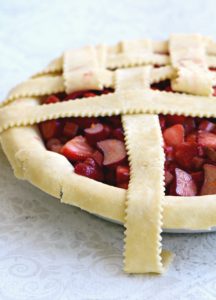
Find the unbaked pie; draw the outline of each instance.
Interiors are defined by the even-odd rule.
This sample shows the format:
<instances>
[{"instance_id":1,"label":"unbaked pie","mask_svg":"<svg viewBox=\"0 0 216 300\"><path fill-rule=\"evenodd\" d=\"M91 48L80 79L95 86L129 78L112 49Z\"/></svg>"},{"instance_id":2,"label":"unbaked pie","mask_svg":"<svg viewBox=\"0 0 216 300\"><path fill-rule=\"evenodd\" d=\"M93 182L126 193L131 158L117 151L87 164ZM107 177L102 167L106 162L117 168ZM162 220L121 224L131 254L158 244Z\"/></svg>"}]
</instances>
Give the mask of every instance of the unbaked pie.
<instances>
[{"instance_id":1,"label":"unbaked pie","mask_svg":"<svg viewBox=\"0 0 216 300\"><path fill-rule=\"evenodd\" d=\"M125 227L125 246L124 257L125 271L130 273L163 272L171 257L169 251L161 251L161 235L162 227L168 229L209 229L216 225L216 95L214 88L216 84L216 44L210 38L195 34L188 35L176 34L170 36L169 40L159 42L148 40L124 41L110 47L105 45L89 46L76 50L65 51L62 56L54 60L43 70L12 89L0 110L0 120L1 144L18 178L27 180L44 191L58 198L64 203L72 204L95 214L124 223Z\"/></svg>"}]
</instances>

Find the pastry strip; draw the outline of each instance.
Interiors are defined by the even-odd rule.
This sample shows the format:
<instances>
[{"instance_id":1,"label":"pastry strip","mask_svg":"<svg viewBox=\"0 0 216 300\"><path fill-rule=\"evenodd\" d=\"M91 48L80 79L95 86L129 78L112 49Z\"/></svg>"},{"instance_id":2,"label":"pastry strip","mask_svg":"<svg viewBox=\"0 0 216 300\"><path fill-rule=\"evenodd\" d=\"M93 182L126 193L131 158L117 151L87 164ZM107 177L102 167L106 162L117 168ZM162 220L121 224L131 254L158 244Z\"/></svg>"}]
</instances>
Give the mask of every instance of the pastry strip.
<instances>
[{"instance_id":1,"label":"pastry strip","mask_svg":"<svg viewBox=\"0 0 216 300\"><path fill-rule=\"evenodd\" d=\"M175 93L170 93L141 89L135 90L129 91L124 91L106 95L98 96L84 100L75 100L53 104L36 106L37 107L28 107L24 104L18 106L4 107L0 109L0 132L14 126L21 126L34 124L42 121L64 117L105 116L123 114L146 113L160 114L174 114L190 116L207 117L216 117L216 101L215 97L194 96ZM87 104L86 106L88 100L91 103L91 110Z\"/></svg>"},{"instance_id":2,"label":"pastry strip","mask_svg":"<svg viewBox=\"0 0 216 300\"><path fill-rule=\"evenodd\" d=\"M81 49L75 50L69 50L64 53L64 70L63 74L65 81L65 89L67 93L70 93L78 90L82 90L93 89L100 90L104 87L101 81L101 75L100 77L102 66L99 64L102 60L103 56L101 52L103 48L95 50L97 49L92 46L88 46Z\"/></svg>"},{"instance_id":3,"label":"pastry strip","mask_svg":"<svg viewBox=\"0 0 216 300\"><path fill-rule=\"evenodd\" d=\"M56 76L46 75L48 76L44 76L30 79L18 85L10 91L7 99L0 104L0 106L4 105L16 99L26 97L38 96L42 96L51 94L56 93L63 92L65 88L64 85L63 77L61 76Z\"/></svg>"},{"instance_id":4,"label":"pastry strip","mask_svg":"<svg viewBox=\"0 0 216 300\"><path fill-rule=\"evenodd\" d=\"M211 95L213 91L212 87L213 85L213 80L211 72L208 69L206 55L206 46L203 37L199 35L185 35L171 35L169 45L170 53L170 57L172 65L177 71L177 78L173 79L171 83L173 90L198 95Z\"/></svg>"},{"instance_id":5,"label":"pastry strip","mask_svg":"<svg viewBox=\"0 0 216 300\"><path fill-rule=\"evenodd\" d=\"M162 222L162 203L164 196L164 162L165 158L162 146L162 137L158 117L154 115L126 115L122 117L124 130L125 130L126 146L128 153L130 165L130 181L127 194L125 224L125 271L129 273L147 273L152 272L161 274L164 270L161 257L161 235L160 237ZM164 251L163 255L165 265L169 260L169 253Z\"/></svg>"},{"instance_id":6,"label":"pastry strip","mask_svg":"<svg viewBox=\"0 0 216 300\"><path fill-rule=\"evenodd\" d=\"M115 90L118 91L132 90L135 89L148 88L150 87L152 66L146 66L144 67L140 67L129 69L120 69L115 71Z\"/></svg>"}]
</instances>

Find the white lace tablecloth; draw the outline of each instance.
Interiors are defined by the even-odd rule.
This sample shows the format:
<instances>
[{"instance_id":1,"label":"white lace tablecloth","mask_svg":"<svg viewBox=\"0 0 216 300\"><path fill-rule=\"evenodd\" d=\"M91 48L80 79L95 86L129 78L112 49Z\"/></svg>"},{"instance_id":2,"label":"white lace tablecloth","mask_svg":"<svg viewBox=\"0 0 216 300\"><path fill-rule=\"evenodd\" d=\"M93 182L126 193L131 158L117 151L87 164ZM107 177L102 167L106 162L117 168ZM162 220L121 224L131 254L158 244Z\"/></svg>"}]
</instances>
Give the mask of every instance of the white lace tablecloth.
<instances>
[{"instance_id":1,"label":"white lace tablecloth","mask_svg":"<svg viewBox=\"0 0 216 300\"><path fill-rule=\"evenodd\" d=\"M45 194L28 183L16 180L4 155L0 149L0 300L54 300L121 300L152 299L162 300L182 299L187 300L216 299L216 233L192 234L164 234L163 239L164 247L171 250L176 254L176 258L166 274L162 276L128 276L122 272L123 228L100 219L73 207L61 204L55 199ZM0 97L3 98L9 88L40 69L53 57L57 56L66 48L80 46L87 43L114 42L124 38L128 39L141 37L166 38L170 32L199 32L216 37L215 1L151 1L107 1L103 0L85 1L51 1L1 0L0 5Z\"/></svg>"}]
</instances>

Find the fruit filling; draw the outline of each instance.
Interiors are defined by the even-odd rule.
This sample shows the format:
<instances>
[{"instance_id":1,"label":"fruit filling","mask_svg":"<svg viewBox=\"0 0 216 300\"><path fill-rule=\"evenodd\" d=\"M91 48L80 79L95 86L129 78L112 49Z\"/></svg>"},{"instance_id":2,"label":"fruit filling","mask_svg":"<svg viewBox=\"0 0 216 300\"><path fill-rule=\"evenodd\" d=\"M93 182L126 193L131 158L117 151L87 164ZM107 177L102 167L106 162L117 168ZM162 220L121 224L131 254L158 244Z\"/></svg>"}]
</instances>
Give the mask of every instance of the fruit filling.
<instances>
[{"instance_id":1,"label":"fruit filling","mask_svg":"<svg viewBox=\"0 0 216 300\"><path fill-rule=\"evenodd\" d=\"M75 173L116 187L127 189L130 176L130 171L124 141L124 134L120 116L112 116L110 117L72 117L46 121L39 124L40 131L47 149L58 153L65 156L74 166ZM165 163L165 177L166 195L181 196L190 196L216 194L216 119L211 119L173 115L160 115L159 119L164 141ZM76 92L69 95L63 94L52 95L42 100L44 104L57 103L57 102L90 97L89 102L95 96L112 92L111 88L100 91L86 91ZM154 89L171 91L169 80L151 87Z\"/></svg>"}]
</instances>

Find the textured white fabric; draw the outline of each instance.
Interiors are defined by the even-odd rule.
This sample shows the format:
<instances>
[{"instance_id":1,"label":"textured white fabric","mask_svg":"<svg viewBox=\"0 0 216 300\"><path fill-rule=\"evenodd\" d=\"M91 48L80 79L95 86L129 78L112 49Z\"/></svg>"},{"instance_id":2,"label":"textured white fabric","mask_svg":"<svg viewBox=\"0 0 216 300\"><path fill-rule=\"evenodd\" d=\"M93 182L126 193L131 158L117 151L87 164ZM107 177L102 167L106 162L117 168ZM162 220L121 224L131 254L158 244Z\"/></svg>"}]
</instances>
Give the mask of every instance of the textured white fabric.
<instances>
[{"instance_id":1,"label":"textured white fabric","mask_svg":"<svg viewBox=\"0 0 216 300\"><path fill-rule=\"evenodd\" d=\"M8 163L0 150L0 300L49 300L53 299L62 300L138 300L165 300L179 299L190 300L216 299L216 250L216 233L194 234L165 234L163 238L164 247L176 252L176 258L167 273L162 276L128 276L122 272L123 227L102 220L71 206L64 205L25 182L21 182L14 178ZM76 47L86 44L103 42L112 43L124 38L128 39L141 37L166 38L172 32L198 32L216 37L215 8L215 1L207 1L190 0L184 5L178 0L168 2L164 0L142 1L124 1L86 0L73 1L1 0L0 5L0 98L4 97L9 88L41 69L47 62L61 53L65 48Z\"/></svg>"}]
</instances>

